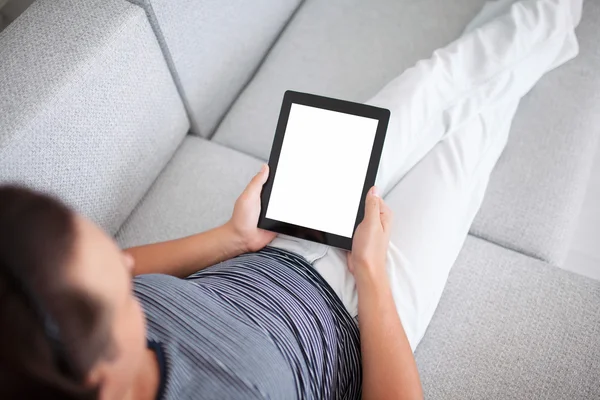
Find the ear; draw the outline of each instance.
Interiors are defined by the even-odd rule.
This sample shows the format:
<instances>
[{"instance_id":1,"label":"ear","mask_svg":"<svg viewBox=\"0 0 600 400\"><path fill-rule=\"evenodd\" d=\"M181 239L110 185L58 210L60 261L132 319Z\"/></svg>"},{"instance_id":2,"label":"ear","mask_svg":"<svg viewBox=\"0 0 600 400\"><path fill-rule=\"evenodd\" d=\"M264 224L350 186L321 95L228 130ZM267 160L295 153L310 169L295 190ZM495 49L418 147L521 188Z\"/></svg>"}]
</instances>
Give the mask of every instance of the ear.
<instances>
[{"instance_id":1,"label":"ear","mask_svg":"<svg viewBox=\"0 0 600 400\"><path fill-rule=\"evenodd\" d=\"M108 395L107 386L108 378L110 369L109 368L109 364L105 361L100 361L94 366L88 375L85 381L86 386L91 387L97 387L99 391L99 399L107 399L107 393Z\"/></svg>"}]
</instances>

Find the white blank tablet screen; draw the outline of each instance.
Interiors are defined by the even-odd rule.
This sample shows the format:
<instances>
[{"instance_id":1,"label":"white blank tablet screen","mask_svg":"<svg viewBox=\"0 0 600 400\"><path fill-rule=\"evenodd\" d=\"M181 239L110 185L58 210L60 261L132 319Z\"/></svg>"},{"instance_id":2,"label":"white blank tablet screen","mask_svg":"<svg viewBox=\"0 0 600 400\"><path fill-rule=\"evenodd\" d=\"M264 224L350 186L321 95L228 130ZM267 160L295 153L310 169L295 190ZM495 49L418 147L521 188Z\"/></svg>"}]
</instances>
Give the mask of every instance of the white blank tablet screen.
<instances>
[{"instance_id":1,"label":"white blank tablet screen","mask_svg":"<svg viewBox=\"0 0 600 400\"><path fill-rule=\"evenodd\" d=\"M266 214L267 218L318 230L346 237L352 237L360 200L378 124L378 120L296 104L292 104Z\"/></svg>"}]
</instances>

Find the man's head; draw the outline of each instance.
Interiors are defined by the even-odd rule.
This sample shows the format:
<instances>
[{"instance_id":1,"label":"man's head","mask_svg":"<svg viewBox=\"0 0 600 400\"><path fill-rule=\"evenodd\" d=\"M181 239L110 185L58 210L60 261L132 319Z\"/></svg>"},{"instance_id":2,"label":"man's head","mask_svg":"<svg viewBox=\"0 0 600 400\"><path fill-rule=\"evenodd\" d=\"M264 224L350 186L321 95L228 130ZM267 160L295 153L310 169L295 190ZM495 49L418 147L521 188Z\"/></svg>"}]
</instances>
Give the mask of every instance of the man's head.
<instances>
[{"instance_id":1,"label":"man's head","mask_svg":"<svg viewBox=\"0 0 600 400\"><path fill-rule=\"evenodd\" d=\"M55 199L21 188L0 186L0 327L0 398L88 399L101 398L122 398L130 390L144 353L145 345L145 324L140 305L132 294L130 274L133 264L132 259L121 252L112 239L90 222L72 212Z\"/></svg>"}]
</instances>

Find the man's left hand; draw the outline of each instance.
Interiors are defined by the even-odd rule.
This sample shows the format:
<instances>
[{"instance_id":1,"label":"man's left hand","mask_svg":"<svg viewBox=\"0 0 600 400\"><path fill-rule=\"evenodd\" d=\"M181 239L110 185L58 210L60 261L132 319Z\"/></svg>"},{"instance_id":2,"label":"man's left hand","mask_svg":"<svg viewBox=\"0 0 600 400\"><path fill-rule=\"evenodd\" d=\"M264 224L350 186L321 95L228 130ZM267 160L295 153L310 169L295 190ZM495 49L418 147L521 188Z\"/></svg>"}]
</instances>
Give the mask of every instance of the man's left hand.
<instances>
[{"instance_id":1,"label":"man's left hand","mask_svg":"<svg viewBox=\"0 0 600 400\"><path fill-rule=\"evenodd\" d=\"M275 238L276 233L257 228L261 207L261 190L269 175L269 167L265 163L258 174L252 179L243 192L236 201L231 219L227 223L231 228L234 234L238 236L245 251L250 252L257 251L261 249L271 242Z\"/></svg>"}]
</instances>

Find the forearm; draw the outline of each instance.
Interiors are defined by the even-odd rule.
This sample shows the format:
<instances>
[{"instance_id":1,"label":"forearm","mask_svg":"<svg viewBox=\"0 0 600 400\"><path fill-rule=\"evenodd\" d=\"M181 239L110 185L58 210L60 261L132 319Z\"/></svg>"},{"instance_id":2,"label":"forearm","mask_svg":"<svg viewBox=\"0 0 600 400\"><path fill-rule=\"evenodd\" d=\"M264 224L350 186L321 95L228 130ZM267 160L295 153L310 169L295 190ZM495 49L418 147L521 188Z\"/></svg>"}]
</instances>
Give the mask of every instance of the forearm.
<instances>
[{"instance_id":1,"label":"forearm","mask_svg":"<svg viewBox=\"0 0 600 400\"><path fill-rule=\"evenodd\" d=\"M188 276L199 270L244 253L246 249L244 244L228 223L221 226L205 232L184 238L126 249L126 252L132 255L135 261L134 275L139 275L153 273L167 274L183 278Z\"/></svg>"},{"instance_id":2,"label":"forearm","mask_svg":"<svg viewBox=\"0 0 600 400\"><path fill-rule=\"evenodd\" d=\"M359 303L358 308L363 370L363 399L422 399L423 395L418 372L412 351L406 336L395 306L385 270L378 275L364 271L356 275Z\"/></svg>"}]
</instances>

